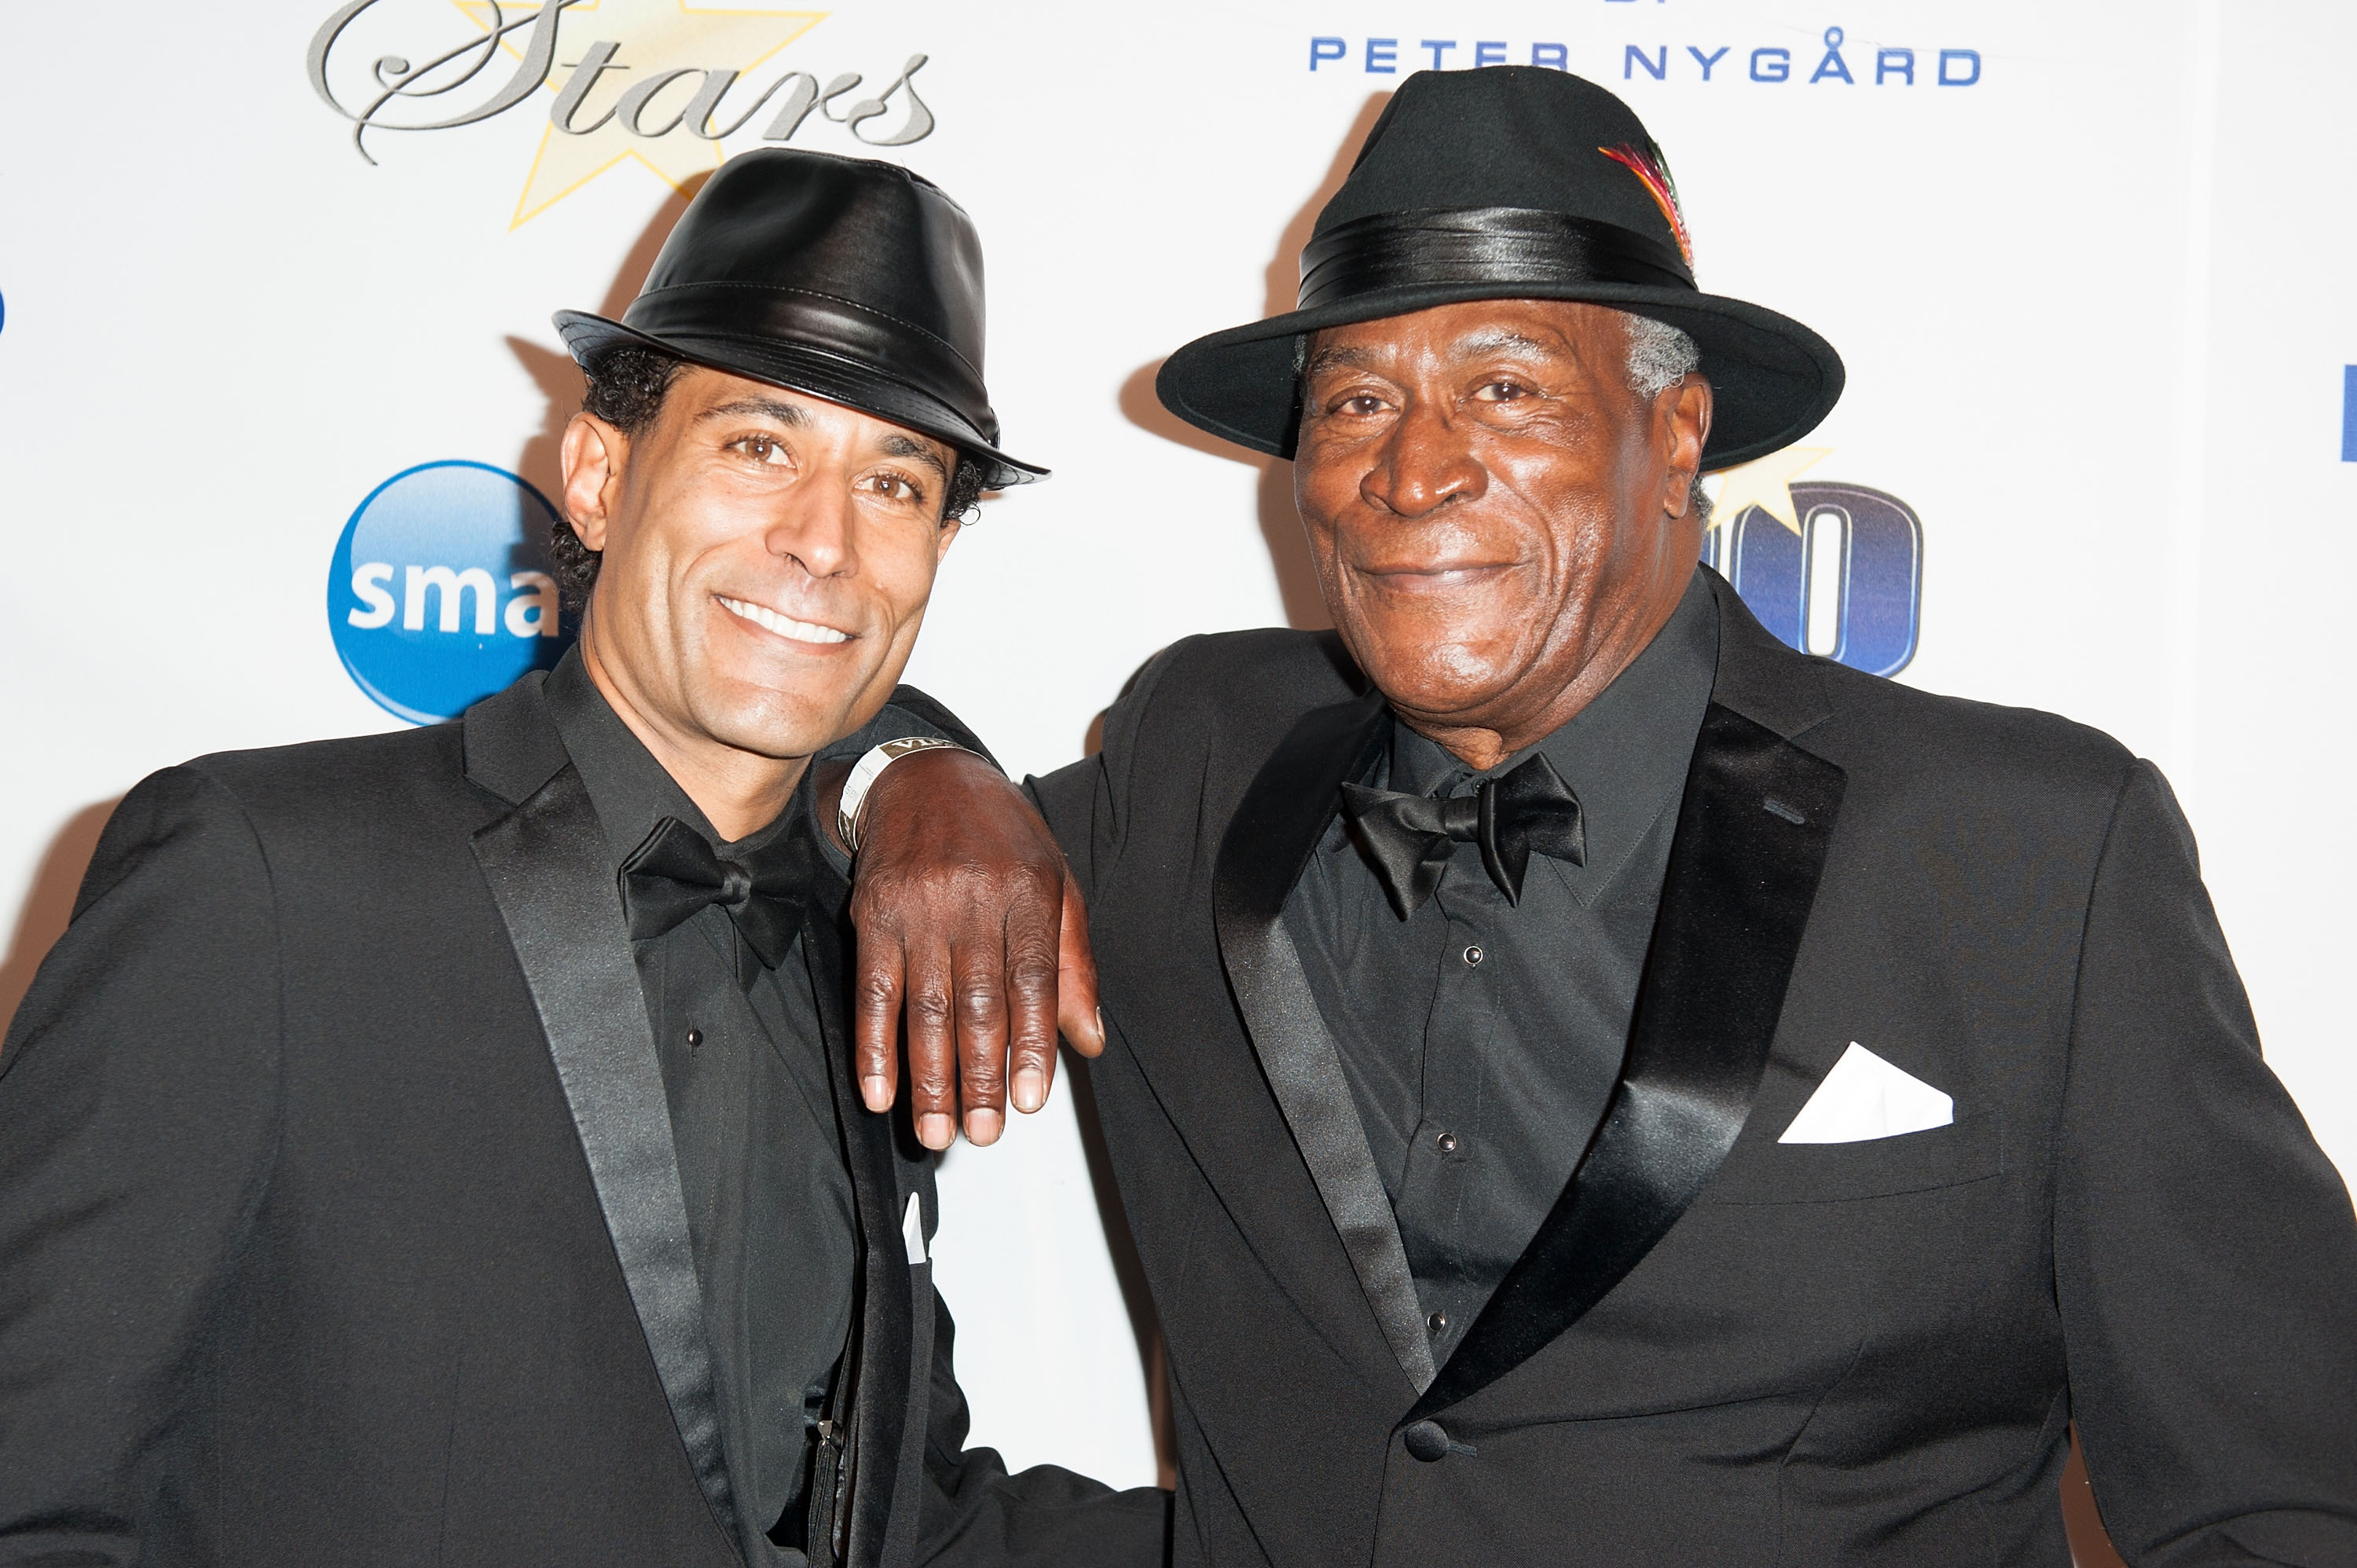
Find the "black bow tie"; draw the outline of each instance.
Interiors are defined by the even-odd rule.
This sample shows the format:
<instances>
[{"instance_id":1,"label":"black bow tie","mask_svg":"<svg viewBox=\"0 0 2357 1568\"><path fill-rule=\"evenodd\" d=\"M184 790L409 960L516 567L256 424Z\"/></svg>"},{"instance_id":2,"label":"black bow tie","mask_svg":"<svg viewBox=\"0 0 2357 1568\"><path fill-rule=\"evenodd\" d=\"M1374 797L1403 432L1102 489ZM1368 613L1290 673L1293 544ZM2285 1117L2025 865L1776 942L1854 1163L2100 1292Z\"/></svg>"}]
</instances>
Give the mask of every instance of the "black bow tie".
<instances>
[{"instance_id":1,"label":"black bow tie","mask_svg":"<svg viewBox=\"0 0 2357 1568\"><path fill-rule=\"evenodd\" d=\"M1435 893L1458 841L1478 843L1488 874L1511 904L1518 903L1524 870L1533 851L1580 865L1585 860L1584 825L1579 801L1544 756L1534 756L1499 779L1482 780L1475 795L1446 800L1343 783L1340 807L1372 862L1403 920Z\"/></svg>"},{"instance_id":2,"label":"black bow tie","mask_svg":"<svg viewBox=\"0 0 2357 1568\"><path fill-rule=\"evenodd\" d=\"M661 937L712 904L726 908L745 946L766 967L774 969L787 956L799 932L802 912L789 836L782 833L743 863L722 858L702 833L676 817L665 817L623 865L619 881L630 935L634 941ZM740 951L739 979L748 989L759 972L743 962Z\"/></svg>"}]
</instances>

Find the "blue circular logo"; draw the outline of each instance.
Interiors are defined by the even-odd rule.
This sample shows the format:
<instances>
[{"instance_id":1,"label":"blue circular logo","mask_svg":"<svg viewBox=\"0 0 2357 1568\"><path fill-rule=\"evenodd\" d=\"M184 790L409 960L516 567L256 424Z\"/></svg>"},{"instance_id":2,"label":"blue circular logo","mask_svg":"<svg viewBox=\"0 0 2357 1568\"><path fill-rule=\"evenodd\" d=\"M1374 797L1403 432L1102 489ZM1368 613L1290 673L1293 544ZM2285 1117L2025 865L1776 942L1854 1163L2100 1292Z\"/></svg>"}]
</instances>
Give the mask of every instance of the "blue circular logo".
<instances>
[{"instance_id":1,"label":"blue circular logo","mask_svg":"<svg viewBox=\"0 0 2357 1568\"><path fill-rule=\"evenodd\" d=\"M342 531L331 564L327 593L330 631L343 665L362 692L388 711L414 724L441 723L534 668L550 668L570 644L575 628L560 619L559 594L545 544L557 512L544 496L518 476L479 462L447 460L419 465L386 479L361 502Z\"/></svg>"}]
</instances>

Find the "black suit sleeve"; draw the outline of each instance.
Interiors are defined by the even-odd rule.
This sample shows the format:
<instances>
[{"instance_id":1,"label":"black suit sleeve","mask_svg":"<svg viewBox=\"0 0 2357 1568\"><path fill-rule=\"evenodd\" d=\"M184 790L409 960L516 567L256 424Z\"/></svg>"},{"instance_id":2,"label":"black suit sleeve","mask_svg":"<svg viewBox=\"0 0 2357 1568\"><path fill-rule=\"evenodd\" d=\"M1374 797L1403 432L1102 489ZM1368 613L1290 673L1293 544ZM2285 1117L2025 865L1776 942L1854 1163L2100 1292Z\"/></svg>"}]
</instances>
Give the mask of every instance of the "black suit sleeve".
<instances>
[{"instance_id":1,"label":"black suit sleeve","mask_svg":"<svg viewBox=\"0 0 2357 1568\"><path fill-rule=\"evenodd\" d=\"M1010 1476L996 1450L964 1448L970 1417L953 1368L953 1323L936 1292L934 1358L931 1392L922 1537L917 1561L932 1568L1010 1568L1019 1564L1048 1568L1157 1568L1166 1561L1170 1494L1152 1487L1115 1492L1100 1483L1054 1466L1038 1466Z\"/></svg>"},{"instance_id":2,"label":"black suit sleeve","mask_svg":"<svg viewBox=\"0 0 2357 1568\"><path fill-rule=\"evenodd\" d=\"M1156 655L1131 676L1104 718L1102 748L1095 754L1047 775L1026 778L1025 786L1064 852L1086 898L1092 900L1120 851L1127 821L1130 775L1137 762L1140 736L1162 679L1185 643L1181 641Z\"/></svg>"},{"instance_id":3,"label":"black suit sleeve","mask_svg":"<svg viewBox=\"0 0 2357 1568\"><path fill-rule=\"evenodd\" d=\"M1110 817L1109 784L1101 754L1085 757L1047 775L1026 777L1023 787L1056 837L1086 901L1093 903L1098 892L1098 824Z\"/></svg>"},{"instance_id":4,"label":"black suit sleeve","mask_svg":"<svg viewBox=\"0 0 2357 1568\"><path fill-rule=\"evenodd\" d=\"M2055 1273L2067 1344L2071 1396L2099 1507L2115 1544L2136 1564L2357 1563L2357 1230L2347 1189L2261 1056L2255 1023L2200 876L2191 833L2158 770L2138 763L2118 799L2094 884L2079 977L2054 1208Z\"/></svg>"},{"instance_id":5,"label":"black suit sleeve","mask_svg":"<svg viewBox=\"0 0 2357 1568\"><path fill-rule=\"evenodd\" d=\"M279 960L268 866L242 810L227 791L194 769L154 775L125 798L103 833L69 929L43 964L0 1053L0 1563L126 1564L142 1559L142 1520L188 1505L212 1483L188 1464L211 1417L205 1375L211 1310L268 1180L279 1110Z\"/></svg>"}]
</instances>

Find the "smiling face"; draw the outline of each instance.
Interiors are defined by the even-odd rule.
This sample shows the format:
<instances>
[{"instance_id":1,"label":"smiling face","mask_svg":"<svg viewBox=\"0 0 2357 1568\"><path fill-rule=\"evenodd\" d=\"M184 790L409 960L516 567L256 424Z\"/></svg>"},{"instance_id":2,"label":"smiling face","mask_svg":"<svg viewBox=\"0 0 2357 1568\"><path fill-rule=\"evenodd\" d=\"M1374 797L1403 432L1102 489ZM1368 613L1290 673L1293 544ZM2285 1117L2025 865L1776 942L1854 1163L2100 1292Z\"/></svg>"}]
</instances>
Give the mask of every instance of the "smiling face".
<instances>
[{"instance_id":1,"label":"smiling face","mask_svg":"<svg viewBox=\"0 0 2357 1568\"><path fill-rule=\"evenodd\" d=\"M1483 768L1556 729L1603 689L1665 623L1694 573L1701 532L1689 495L1709 423L1710 388L1697 373L1680 378L1650 400L1630 386L1624 315L1602 306L1548 301L1478 301L1323 331L1308 346L1295 488L1329 612L1351 651L1407 724Z\"/></svg>"},{"instance_id":2,"label":"smiling face","mask_svg":"<svg viewBox=\"0 0 2357 1568\"><path fill-rule=\"evenodd\" d=\"M616 708L675 774L751 770L766 778L860 727L885 704L909 657L940 563L959 528L940 515L957 457L946 444L836 403L705 368L686 366L673 382L653 422L631 435L590 413L576 414L565 435L566 510L584 544L603 554L584 628L585 655Z\"/></svg>"}]
</instances>

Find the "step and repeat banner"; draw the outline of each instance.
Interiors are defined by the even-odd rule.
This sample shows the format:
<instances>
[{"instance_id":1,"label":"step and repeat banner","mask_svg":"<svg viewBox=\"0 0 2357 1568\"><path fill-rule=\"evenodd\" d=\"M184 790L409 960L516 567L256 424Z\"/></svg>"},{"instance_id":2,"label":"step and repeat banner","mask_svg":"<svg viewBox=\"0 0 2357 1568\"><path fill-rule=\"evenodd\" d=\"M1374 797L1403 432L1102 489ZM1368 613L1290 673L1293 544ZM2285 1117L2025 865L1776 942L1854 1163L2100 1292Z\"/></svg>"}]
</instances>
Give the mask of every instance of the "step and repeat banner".
<instances>
[{"instance_id":1,"label":"step and repeat banner","mask_svg":"<svg viewBox=\"0 0 2357 1568\"><path fill-rule=\"evenodd\" d=\"M697 181L732 152L775 144L899 160L946 188L977 220L990 270L989 381L1012 449L1053 466L1052 481L994 501L951 556L910 677L954 706L1019 770L1071 760L1130 671L1185 633L1322 618L1283 467L1218 446L1155 406L1153 371L1180 341L1290 305L1299 244L1389 91L1408 71L1523 64L1577 71L1624 94L1668 152L1705 287L1781 308L1824 331L1849 363L1847 396L1806 444L1722 477L1710 557L1786 641L1926 689L2055 710L2104 728L2164 766L2186 804L2275 1064L2344 1172L2357 1171L2357 1073L2341 989L2357 856L2340 553L2357 507L2357 221L2348 197L2357 150L2341 67L2357 49L2357 11L2330 2L1468 0L1001 5L851 0L827 10L648 0L159 0L132 8L20 5L0 22L11 65L0 117L0 911L14 916L0 1015L56 935L105 811L145 772L199 753L440 721L570 643L544 550L560 433L581 392L549 313L622 310ZM939 1259L981 1442L1133 1484L1156 1473L1141 1344L1069 1094L994 1149L947 1156Z\"/></svg>"}]
</instances>

